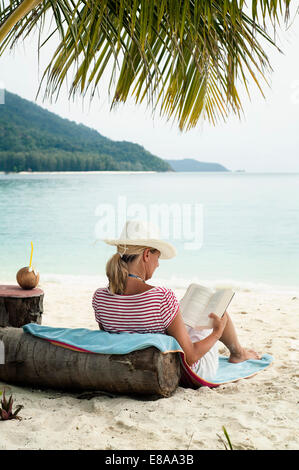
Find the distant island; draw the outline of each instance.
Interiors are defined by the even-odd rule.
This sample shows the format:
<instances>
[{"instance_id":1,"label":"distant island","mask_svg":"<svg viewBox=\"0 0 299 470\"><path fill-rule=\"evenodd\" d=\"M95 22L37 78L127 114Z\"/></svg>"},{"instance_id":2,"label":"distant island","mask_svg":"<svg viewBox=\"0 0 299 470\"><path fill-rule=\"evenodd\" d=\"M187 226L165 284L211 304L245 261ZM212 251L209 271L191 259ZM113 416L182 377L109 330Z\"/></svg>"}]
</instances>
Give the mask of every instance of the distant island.
<instances>
[{"instance_id":1,"label":"distant island","mask_svg":"<svg viewBox=\"0 0 299 470\"><path fill-rule=\"evenodd\" d=\"M63 118L31 102L5 90L5 103L0 106L0 171L9 172L32 171L32 172L45 171L154 171L162 172L174 171L170 165L162 159L151 154L140 145L124 141L113 141L103 136L97 131L86 126Z\"/></svg>"},{"instance_id":2,"label":"distant island","mask_svg":"<svg viewBox=\"0 0 299 470\"><path fill-rule=\"evenodd\" d=\"M228 172L229 170L220 164L216 163L202 162L194 159L190 159L186 158L187 159L173 160L164 160L177 172L194 172L199 171L203 172L208 171L224 171Z\"/></svg>"}]
</instances>

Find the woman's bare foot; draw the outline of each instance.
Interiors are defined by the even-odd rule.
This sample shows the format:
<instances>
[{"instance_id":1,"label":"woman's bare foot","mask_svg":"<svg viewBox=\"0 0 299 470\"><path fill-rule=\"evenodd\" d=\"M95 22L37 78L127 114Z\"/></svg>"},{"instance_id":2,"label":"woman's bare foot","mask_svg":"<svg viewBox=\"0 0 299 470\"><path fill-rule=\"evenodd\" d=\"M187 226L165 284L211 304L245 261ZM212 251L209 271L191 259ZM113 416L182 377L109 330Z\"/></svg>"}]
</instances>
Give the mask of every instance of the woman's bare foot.
<instances>
[{"instance_id":1,"label":"woman's bare foot","mask_svg":"<svg viewBox=\"0 0 299 470\"><path fill-rule=\"evenodd\" d=\"M231 354L229 358L229 362L233 363L237 363L245 361L249 359L261 359L261 355L260 355L253 350L244 348L242 348L240 352L236 353L231 353Z\"/></svg>"}]
</instances>

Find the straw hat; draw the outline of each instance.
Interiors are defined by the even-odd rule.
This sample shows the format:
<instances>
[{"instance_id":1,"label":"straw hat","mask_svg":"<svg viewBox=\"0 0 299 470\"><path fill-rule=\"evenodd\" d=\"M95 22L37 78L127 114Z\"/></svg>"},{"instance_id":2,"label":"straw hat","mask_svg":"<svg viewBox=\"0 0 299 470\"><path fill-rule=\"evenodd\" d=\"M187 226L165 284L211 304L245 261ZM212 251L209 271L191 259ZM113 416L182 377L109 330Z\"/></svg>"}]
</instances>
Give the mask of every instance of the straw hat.
<instances>
[{"instance_id":1,"label":"straw hat","mask_svg":"<svg viewBox=\"0 0 299 470\"><path fill-rule=\"evenodd\" d=\"M176 256L176 248L171 244L165 241L160 238L159 228L153 224L142 220L127 220L118 239L103 239L101 240L110 245L143 245L152 248L156 248L161 252L160 259L169 259ZM125 254L126 249L123 254Z\"/></svg>"}]
</instances>

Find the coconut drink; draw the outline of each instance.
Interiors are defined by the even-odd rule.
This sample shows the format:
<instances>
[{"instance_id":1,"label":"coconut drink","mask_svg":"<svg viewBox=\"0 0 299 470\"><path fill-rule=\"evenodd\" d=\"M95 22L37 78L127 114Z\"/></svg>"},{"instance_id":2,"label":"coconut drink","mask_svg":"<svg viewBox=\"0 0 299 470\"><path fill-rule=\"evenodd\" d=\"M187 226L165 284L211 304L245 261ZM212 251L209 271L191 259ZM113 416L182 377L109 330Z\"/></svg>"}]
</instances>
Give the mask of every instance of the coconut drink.
<instances>
[{"instance_id":1,"label":"coconut drink","mask_svg":"<svg viewBox=\"0 0 299 470\"><path fill-rule=\"evenodd\" d=\"M16 275L16 279L21 288L26 289L31 289L35 288L38 284L40 278L38 270L32 266L33 245L31 241L31 253L29 266L21 268L17 273Z\"/></svg>"}]
</instances>

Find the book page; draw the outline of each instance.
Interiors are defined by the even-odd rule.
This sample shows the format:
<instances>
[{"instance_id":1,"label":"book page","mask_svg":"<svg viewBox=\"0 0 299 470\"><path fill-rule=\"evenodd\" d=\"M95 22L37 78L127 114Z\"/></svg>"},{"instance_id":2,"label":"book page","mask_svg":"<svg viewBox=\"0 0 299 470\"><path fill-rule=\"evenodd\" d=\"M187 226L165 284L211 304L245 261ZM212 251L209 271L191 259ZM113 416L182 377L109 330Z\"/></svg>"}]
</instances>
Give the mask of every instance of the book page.
<instances>
[{"instance_id":1,"label":"book page","mask_svg":"<svg viewBox=\"0 0 299 470\"><path fill-rule=\"evenodd\" d=\"M222 289L217 291L216 291L210 299L206 307L206 311L210 310L209 311L208 313L212 313L212 312L221 317L230 302L232 297L235 293L229 289Z\"/></svg>"},{"instance_id":2,"label":"book page","mask_svg":"<svg viewBox=\"0 0 299 470\"><path fill-rule=\"evenodd\" d=\"M180 306L183 317L186 324L192 327L212 328L213 321L209 316L210 313L214 313L220 317L222 316L234 296L234 292L230 289L220 289L215 291L196 284L191 284L180 302Z\"/></svg>"},{"instance_id":3,"label":"book page","mask_svg":"<svg viewBox=\"0 0 299 470\"><path fill-rule=\"evenodd\" d=\"M210 299L203 313L208 319L208 324L211 329L213 321L209 316L210 313L213 313L220 317L223 315L234 295L233 291L229 289L222 289L216 291Z\"/></svg>"},{"instance_id":4,"label":"book page","mask_svg":"<svg viewBox=\"0 0 299 470\"><path fill-rule=\"evenodd\" d=\"M191 326L199 325L197 324L207 306L213 292L209 289L203 286L198 285L193 283L188 288L184 296L180 301L180 307L185 323Z\"/></svg>"}]
</instances>

